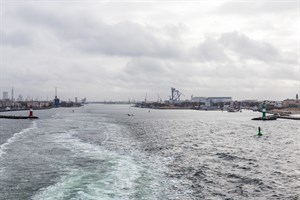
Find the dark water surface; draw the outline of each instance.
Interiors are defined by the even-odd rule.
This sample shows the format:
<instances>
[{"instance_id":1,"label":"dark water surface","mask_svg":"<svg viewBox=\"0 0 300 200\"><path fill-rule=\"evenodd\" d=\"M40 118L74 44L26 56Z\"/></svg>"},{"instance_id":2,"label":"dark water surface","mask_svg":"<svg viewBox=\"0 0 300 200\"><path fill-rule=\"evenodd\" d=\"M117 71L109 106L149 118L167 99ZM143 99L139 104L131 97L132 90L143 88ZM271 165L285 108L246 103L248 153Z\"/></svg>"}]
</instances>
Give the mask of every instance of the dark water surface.
<instances>
[{"instance_id":1,"label":"dark water surface","mask_svg":"<svg viewBox=\"0 0 300 200\"><path fill-rule=\"evenodd\" d=\"M34 111L41 118L37 120L16 120L0 119L0 200L49 199L161 199L285 199L295 200L300 198L300 122L291 120L280 120L264 122L249 120L260 115L260 113L245 110L241 113L233 113L214 111L209 112L188 110L152 110L131 108L127 105L87 105L81 108L71 109L62 108L48 110ZM259 138L256 136L258 125L262 128L263 136Z\"/></svg>"}]
</instances>

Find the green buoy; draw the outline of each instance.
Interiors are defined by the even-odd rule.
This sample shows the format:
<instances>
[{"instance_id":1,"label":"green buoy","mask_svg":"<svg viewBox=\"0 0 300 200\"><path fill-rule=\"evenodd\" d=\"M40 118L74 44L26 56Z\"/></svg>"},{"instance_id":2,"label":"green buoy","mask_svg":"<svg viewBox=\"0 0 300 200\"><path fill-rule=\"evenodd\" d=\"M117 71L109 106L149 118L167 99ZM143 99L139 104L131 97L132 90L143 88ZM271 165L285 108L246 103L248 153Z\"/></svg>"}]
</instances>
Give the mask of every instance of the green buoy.
<instances>
[{"instance_id":1,"label":"green buoy","mask_svg":"<svg viewBox=\"0 0 300 200\"><path fill-rule=\"evenodd\" d=\"M258 127L258 136L262 136L261 129L262 128Z\"/></svg>"}]
</instances>

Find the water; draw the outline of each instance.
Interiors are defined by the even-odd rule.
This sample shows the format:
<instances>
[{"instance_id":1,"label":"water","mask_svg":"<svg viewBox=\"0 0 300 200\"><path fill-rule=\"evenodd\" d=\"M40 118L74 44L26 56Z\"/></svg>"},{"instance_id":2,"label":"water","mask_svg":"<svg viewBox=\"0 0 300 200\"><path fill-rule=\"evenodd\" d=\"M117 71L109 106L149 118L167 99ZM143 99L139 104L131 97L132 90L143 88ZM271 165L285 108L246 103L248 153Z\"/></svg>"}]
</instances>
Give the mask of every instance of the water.
<instances>
[{"instance_id":1,"label":"water","mask_svg":"<svg viewBox=\"0 0 300 200\"><path fill-rule=\"evenodd\" d=\"M275 121L250 121L260 113L247 111L240 113L231 113L216 111L173 110L151 110L135 108L131 108L127 105L87 105L81 108L63 108L47 110L35 111L35 115L40 116L39 120L16 120L0 119L0 199L6 200L43 199L47 200L66 199L182 199L286 199L296 200L300 198L300 121L279 119ZM257 129L259 125L262 129L263 137L257 137Z\"/></svg>"}]
</instances>

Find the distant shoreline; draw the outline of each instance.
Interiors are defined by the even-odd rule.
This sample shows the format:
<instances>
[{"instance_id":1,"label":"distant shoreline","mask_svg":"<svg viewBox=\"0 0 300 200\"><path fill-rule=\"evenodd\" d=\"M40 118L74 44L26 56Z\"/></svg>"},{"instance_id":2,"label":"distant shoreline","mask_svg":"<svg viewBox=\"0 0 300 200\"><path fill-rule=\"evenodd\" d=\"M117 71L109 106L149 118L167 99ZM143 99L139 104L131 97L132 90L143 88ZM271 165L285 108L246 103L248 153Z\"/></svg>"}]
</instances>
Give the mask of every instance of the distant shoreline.
<instances>
[{"instance_id":1,"label":"distant shoreline","mask_svg":"<svg viewBox=\"0 0 300 200\"><path fill-rule=\"evenodd\" d=\"M25 108L27 109L16 109L4 110L0 110L0 112L6 112L21 111L29 111L29 108ZM45 108L34 108L34 110L43 110L52 109L52 107L49 107Z\"/></svg>"},{"instance_id":2,"label":"distant shoreline","mask_svg":"<svg viewBox=\"0 0 300 200\"><path fill-rule=\"evenodd\" d=\"M284 108L282 109L277 109L271 110L267 113L273 114L278 113L281 115L287 115L296 114L300 114L300 108Z\"/></svg>"}]
</instances>

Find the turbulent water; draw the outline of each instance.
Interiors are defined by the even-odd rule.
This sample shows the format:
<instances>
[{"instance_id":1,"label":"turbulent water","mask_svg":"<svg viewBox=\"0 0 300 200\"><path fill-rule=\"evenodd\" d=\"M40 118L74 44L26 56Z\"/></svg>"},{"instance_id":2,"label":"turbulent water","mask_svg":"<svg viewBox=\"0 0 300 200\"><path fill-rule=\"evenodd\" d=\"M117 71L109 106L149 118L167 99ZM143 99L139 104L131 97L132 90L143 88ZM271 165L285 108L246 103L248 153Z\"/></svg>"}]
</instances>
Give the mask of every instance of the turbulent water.
<instances>
[{"instance_id":1,"label":"turbulent water","mask_svg":"<svg viewBox=\"0 0 300 200\"><path fill-rule=\"evenodd\" d=\"M80 199L123 199L178 199L182 200L197 199L289 199L293 200L300 199L300 121L280 119L275 121L250 121L254 117L258 117L260 113L247 111L232 113L216 111L172 110L152 110L132 108L127 105L87 105L80 108L62 108L47 110L35 111L35 115L39 115L39 120L22 120L0 119L0 200L20 200L31 199L35 200ZM257 129L260 125L262 129L263 137L257 137ZM9 114L23 114L10 112Z\"/></svg>"}]
</instances>

